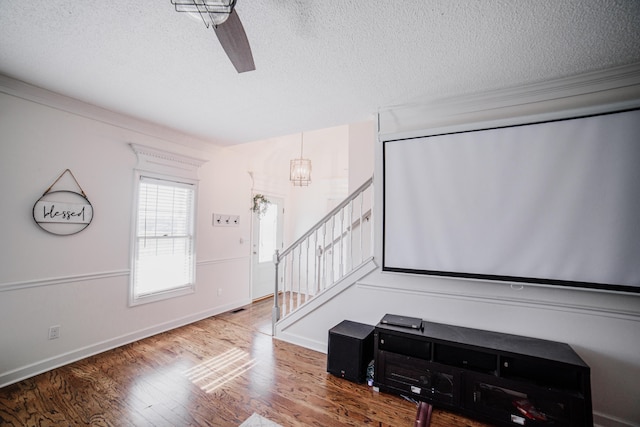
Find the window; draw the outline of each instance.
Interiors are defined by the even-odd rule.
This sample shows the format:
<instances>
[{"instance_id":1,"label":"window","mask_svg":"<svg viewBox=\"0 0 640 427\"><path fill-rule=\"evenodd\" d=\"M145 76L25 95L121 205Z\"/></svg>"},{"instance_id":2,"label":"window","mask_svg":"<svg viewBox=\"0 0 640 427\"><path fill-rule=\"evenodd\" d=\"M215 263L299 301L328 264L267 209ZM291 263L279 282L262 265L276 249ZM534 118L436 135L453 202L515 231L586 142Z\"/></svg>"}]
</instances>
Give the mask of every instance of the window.
<instances>
[{"instance_id":1,"label":"window","mask_svg":"<svg viewBox=\"0 0 640 427\"><path fill-rule=\"evenodd\" d=\"M279 248L277 244L278 236L278 216L279 208L277 204L268 202L266 211L259 219L259 237L258 241L259 245L258 249L258 262L261 263L267 262L272 263L273 261L275 250Z\"/></svg>"},{"instance_id":2,"label":"window","mask_svg":"<svg viewBox=\"0 0 640 427\"><path fill-rule=\"evenodd\" d=\"M197 182L197 170L205 161L203 160L136 144L130 144L139 159L136 170L135 189L136 200L133 206L133 214L130 293L130 304L134 305L187 294L195 292L195 229Z\"/></svg>"},{"instance_id":3,"label":"window","mask_svg":"<svg viewBox=\"0 0 640 427\"><path fill-rule=\"evenodd\" d=\"M165 294L172 291L192 290L194 283L194 185L185 183L140 176L138 195L135 246L135 255L133 269L133 300Z\"/></svg>"}]
</instances>

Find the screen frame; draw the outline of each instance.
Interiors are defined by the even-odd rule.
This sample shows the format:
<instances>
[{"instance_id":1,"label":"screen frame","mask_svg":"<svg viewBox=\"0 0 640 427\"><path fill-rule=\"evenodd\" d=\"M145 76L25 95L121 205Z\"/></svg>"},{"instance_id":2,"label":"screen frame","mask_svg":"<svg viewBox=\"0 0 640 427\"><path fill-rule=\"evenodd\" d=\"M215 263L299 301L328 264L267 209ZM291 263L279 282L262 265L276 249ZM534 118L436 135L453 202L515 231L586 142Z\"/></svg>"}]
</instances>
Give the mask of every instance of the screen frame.
<instances>
[{"instance_id":1,"label":"screen frame","mask_svg":"<svg viewBox=\"0 0 640 427\"><path fill-rule=\"evenodd\" d=\"M487 274L458 271L447 271L396 267L387 265L387 229L386 224L387 214L386 209L387 193L386 179L387 173L386 144L435 136L451 135L506 128L523 127L540 124L566 121L622 113L632 111L640 111L640 107L634 106L629 108L579 114L566 112L561 116L556 116L551 118L537 119L533 116L513 120L499 121L436 129L404 135L388 135L381 139L382 173L383 178L382 191L382 216L381 255L382 259L381 270L385 272L462 279L477 281L485 281L516 284L527 284L557 287L582 288L592 290L640 294L640 286L626 285L546 278Z\"/></svg>"}]
</instances>

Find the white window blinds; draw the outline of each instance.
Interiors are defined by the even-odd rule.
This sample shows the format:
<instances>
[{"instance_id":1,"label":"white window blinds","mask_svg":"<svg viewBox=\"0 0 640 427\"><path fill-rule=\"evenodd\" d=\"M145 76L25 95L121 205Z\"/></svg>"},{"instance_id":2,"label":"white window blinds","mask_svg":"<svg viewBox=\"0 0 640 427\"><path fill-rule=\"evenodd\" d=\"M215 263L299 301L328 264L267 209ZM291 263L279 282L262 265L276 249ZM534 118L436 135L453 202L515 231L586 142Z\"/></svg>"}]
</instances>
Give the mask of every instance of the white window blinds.
<instances>
[{"instance_id":1,"label":"white window blinds","mask_svg":"<svg viewBox=\"0 0 640 427\"><path fill-rule=\"evenodd\" d=\"M133 279L133 299L169 292L174 290L193 287L194 281L194 207L195 185L141 176L138 191L137 219Z\"/></svg>"}]
</instances>

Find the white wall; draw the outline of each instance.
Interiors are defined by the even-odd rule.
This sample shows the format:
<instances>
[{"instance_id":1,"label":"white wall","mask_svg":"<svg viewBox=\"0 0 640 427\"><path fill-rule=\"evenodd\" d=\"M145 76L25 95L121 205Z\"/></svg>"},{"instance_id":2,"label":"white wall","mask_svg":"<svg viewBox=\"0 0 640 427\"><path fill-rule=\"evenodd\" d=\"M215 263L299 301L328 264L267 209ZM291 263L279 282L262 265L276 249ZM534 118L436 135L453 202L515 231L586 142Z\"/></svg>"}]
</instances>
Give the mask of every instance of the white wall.
<instances>
[{"instance_id":1,"label":"white wall","mask_svg":"<svg viewBox=\"0 0 640 427\"><path fill-rule=\"evenodd\" d=\"M640 295L600 292L593 290L510 284L387 273L376 270L349 287L320 307L315 307L283 330L282 338L322 351L327 349L328 330L344 319L375 325L385 313L403 314L437 322L535 337L568 343L591 366L594 417L597 426L640 426L640 388L636 382L640 377ZM422 129L537 114L545 115L576 108L592 111L596 109L640 105L640 66L633 69L617 70L490 94L428 105L419 110L383 112L382 123L389 123L381 130L390 129L389 134L406 132L404 136L417 133ZM376 233L376 263L381 261L382 203L376 203L374 221ZM376 144L375 177L382 177L382 143ZM377 201L383 199L380 179L374 181Z\"/></svg>"},{"instance_id":2,"label":"white wall","mask_svg":"<svg viewBox=\"0 0 640 427\"><path fill-rule=\"evenodd\" d=\"M311 348L326 352L327 331L344 319L375 325L387 312L423 318L430 321L534 337L569 343L591 368L594 415L599 426L632 426L640 424L640 411L637 406L640 395L636 380L640 377L640 307L636 296L608 294L572 289L541 288L526 286L520 290L511 288L508 284L500 284L420 277L374 272L287 330L287 336L297 338Z\"/></svg>"},{"instance_id":3,"label":"white wall","mask_svg":"<svg viewBox=\"0 0 640 427\"><path fill-rule=\"evenodd\" d=\"M18 89L0 92L0 229L5 244L0 248L0 386L83 356L238 306L249 301L249 243L240 244L240 237L249 242L249 213L252 184L244 154L212 147L171 131L106 114L108 121L88 106L68 112L59 107L50 107L38 97L21 97ZM345 318L374 324L388 311L417 316L428 320L556 340L570 343L591 367L595 414L598 425L617 426L640 425L639 393L640 363L640 297L635 295L530 286L512 288L504 284L410 276L375 271L290 328L289 333L299 336L320 350L326 351L327 330ZM197 293L186 297L130 308L127 304L129 265L129 237L135 156L128 146L130 142L177 150L184 154L206 157L210 160L200 170L198 237ZM627 77L603 79L596 75L592 81L604 81L605 88L593 82L570 82L563 88L535 88L523 108L522 94L509 94L498 101L473 98L473 102L433 107L431 125L486 120L491 115L533 114L627 99L640 99L640 82L627 82ZM30 215L33 204L66 167L72 170L95 208L94 222L79 235L63 237L49 235L37 227ZM240 213L242 226L237 229L213 229L210 224L211 212ZM48 327L61 324L61 339L47 341ZM378 252L380 248L380 204L376 204L375 224ZM450 113L466 108L478 110L465 116ZM380 152L376 153L376 176L381 176ZM588 96L571 94L589 89ZM376 200L382 200L378 184ZM292 153L298 144L290 142ZM288 157L283 168L288 171Z\"/></svg>"},{"instance_id":4,"label":"white wall","mask_svg":"<svg viewBox=\"0 0 640 427\"><path fill-rule=\"evenodd\" d=\"M304 132L303 157L312 160L312 181L309 186L295 187L289 182L289 168L291 159L300 157L301 134L288 135L234 146L229 148L246 159L245 169L253 178L253 192L285 198L285 232L284 241L285 247L292 243L324 216L336 201L341 202L348 194L349 162L349 125Z\"/></svg>"},{"instance_id":5,"label":"white wall","mask_svg":"<svg viewBox=\"0 0 640 427\"><path fill-rule=\"evenodd\" d=\"M377 138L376 127L376 122L372 120L363 122L355 123L349 125L349 195L374 175L375 142Z\"/></svg>"},{"instance_id":6,"label":"white wall","mask_svg":"<svg viewBox=\"0 0 640 427\"><path fill-rule=\"evenodd\" d=\"M285 247L292 243L318 221L335 206L373 175L374 143L376 139L375 122L371 120L347 125L304 132L303 156L312 160L312 184L307 187L294 187L289 181L289 160L300 156L301 134L288 135L237 145L229 148L246 159L246 170L252 176L254 193L260 193L285 198Z\"/></svg>"},{"instance_id":7,"label":"white wall","mask_svg":"<svg viewBox=\"0 0 640 427\"><path fill-rule=\"evenodd\" d=\"M243 305L250 301L249 256L251 180L243 167L244 161L238 154L161 127L141 122L68 99L3 78L0 82L0 231L3 243L0 247L0 386L4 385L100 351ZM137 159L128 143L142 144L209 160L199 169L196 293L182 297L133 307L128 306L130 241L134 170ZM94 208L94 221L82 232L69 236L52 235L39 228L32 218L32 205L67 167L72 171ZM213 228L211 217L213 212L241 215L240 228ZM48 328L53 325L61 325L60 339L48 340Z\"/></svg>"}]
</instances>

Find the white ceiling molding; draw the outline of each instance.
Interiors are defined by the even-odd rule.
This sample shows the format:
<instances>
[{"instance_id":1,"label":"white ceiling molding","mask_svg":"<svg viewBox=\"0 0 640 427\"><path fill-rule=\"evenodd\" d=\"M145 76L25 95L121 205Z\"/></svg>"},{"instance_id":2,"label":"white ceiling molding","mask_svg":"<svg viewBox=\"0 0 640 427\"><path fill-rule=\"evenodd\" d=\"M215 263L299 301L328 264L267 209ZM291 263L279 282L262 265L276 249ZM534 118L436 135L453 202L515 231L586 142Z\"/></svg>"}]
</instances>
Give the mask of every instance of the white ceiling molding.
<instances>
[{"instance_id":1,"label":"white ceiling molding","mask_svg":"<svg viewBox=\"0 0 640 427\"><path fill-rule=\"evenodd\" d=\"M152 137L198 149L207 149L213 141L205 141L197 137L165 127L159 124L140 119L116 112L63 95L40 87L34 86L19 80L0 74L0 92L18 98L71 114L100 122L119 128L135 132L139 134Z\"/></svg>"},{"instance_id":2,"label":"white ceiling molding","mask_svg":"<svg viewBox=\"0 0 640 427\"><path fill-rule=\"evenodd\" d=\"M380 109L379 116L379 135L384 139L412 136L417 133L424 134L424 130L429 129L437 133L443 127L460 125L473 127L473 123L492 121L497 125L511 124L513 118L534 115L542 120L556 118L560 115L574 115L578 110L585 114L637 107L640 103L640 62L629 65L555 80L469 95L444 98L423 103L418 100L407 104L392 106Z\"/></svg>"},{"instance_id":3,"label":"white ceiling molding","mask_svg":"<svg viewBox=\"0 0 640 427\"><path fill-rule=\"evenodd\" d=\"M236 10L243 24L257 70L238 74L211 29L176 11L168 0L150 9L141 3L124 0L102 2L6 0L0 15L0 73L31 84L116 112L174 129L218 145L232 145L364 121L384 106L405 105L420 96L427 100L525 85L640 62L640 1L569 0L511 1L497 0L461 1L439 0L403 0L401 6L381 7L377 2L358 0L324 1L238 1Z\"/></svg>"}]
</instances>

